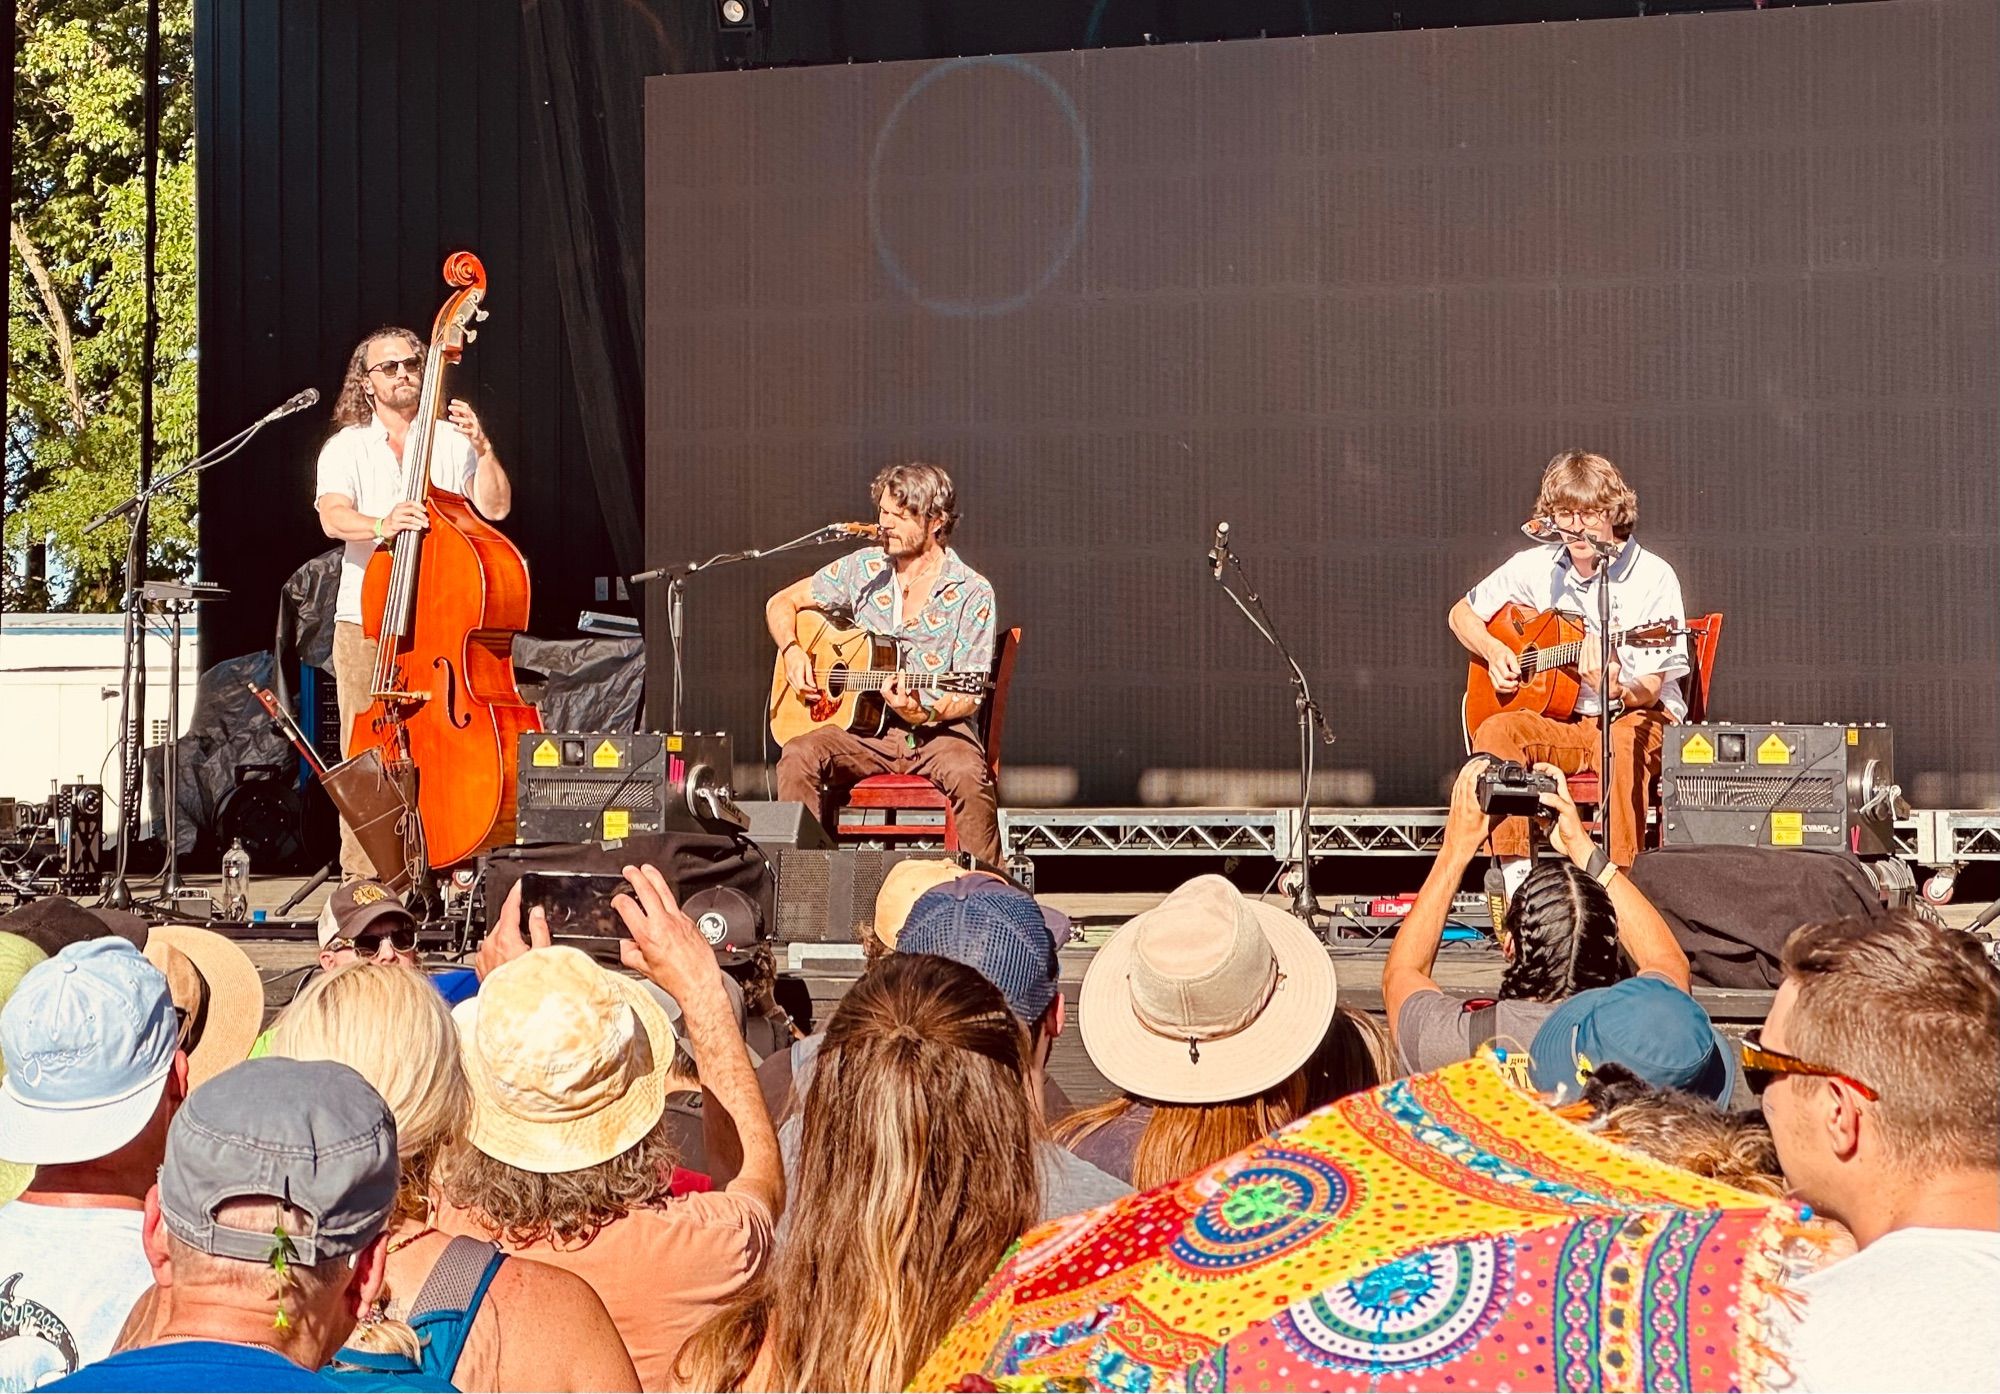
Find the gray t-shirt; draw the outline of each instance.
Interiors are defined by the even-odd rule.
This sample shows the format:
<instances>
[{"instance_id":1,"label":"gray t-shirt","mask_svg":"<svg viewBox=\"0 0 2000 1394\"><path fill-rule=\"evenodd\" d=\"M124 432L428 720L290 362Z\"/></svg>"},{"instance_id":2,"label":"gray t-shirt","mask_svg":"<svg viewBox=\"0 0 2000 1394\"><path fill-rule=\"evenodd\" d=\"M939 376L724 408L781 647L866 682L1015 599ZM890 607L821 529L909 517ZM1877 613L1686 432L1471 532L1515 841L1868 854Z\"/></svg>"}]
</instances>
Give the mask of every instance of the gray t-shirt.
<instances>
[{"instance_id":1,"label":"gray t-shirt","mask_svg":"<svg viewBox=\"0 0 2000 1394\"><path fill-rule=\"evenodd\" d=\"M1395 1040L1405 1074L1423 1073L1470 1058L1482 1041L1472 1040L1478 1006L1494 1000L1474 994L1431 990L1415 992L1405 1002L1396 1020ZM1502 999L1496 1002L1492 1039L1509 1048L1527 1052L1538 1030L1561 1003L1526 1000ZM1643 974L1672 982L1664 973Z\"/></svg>"},{"instance_id":2,"label":"gray t-shirt","mask_svg":"<svg viewBox=\"0 0 2000 1394\"><path fill-rule=\"evenodd\" d=\"M80 1366L105 1358L136 1301L153 1284L142 1241L142 1213L139 1209L71 1208L16 1201L0 1207L0 1354L0 1391L27 1391L76 1371Z\"/></svg>"}]
</instances>

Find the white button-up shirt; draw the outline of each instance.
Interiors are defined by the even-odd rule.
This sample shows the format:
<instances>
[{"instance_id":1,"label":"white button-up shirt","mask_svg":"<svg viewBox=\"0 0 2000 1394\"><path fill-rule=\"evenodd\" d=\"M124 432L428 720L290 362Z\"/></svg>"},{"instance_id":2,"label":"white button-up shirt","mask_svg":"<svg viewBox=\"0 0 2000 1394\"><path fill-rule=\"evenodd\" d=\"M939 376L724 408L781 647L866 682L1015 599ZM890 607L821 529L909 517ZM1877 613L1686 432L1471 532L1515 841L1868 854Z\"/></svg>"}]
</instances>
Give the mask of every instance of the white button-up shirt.
<instances>
[{"instance_id":1,"label":"white button-up shirt","mask_svg":"<svg viewBox=\"0 0 2000 1394\"><path fill-rule=\"evenodd\" d=\"M404 497L402 465L389 446L387 428L377 416L366 424L344 428L327 439L318 456L316 498L331 494L344 495L364 516L381 517ZM478 459L468 439L449 420L436 422L430 466L432 486L471 498ZM345 542L335 620L362 624L361 603L362 578L377 543L373 539Z\"/></svg>"},{"instance_id":2,"label":"white button-up shirt","mask_svg":"<svg viewBox=\"0 0 2000 1394\"><path fill-rule=\"evenodd\" d=\"M1483 623L1491 620L1506 604L1520 604L1536 611L1556 609L1582 616L1591 654L1599 641L1597 579L1579 577L1565 547L1536 546L1517 553L1466 593L1467 604ZM1678 576L1669 564L1629 539L1597 576L1610 575L1609 613L1613 634L1659 621L1683 623L1686 619ZM1684 639L1676 638L1668 647L1641 648L1621 643L1615 647L1622 676L1626 681L1656 673L1665 675L1658 702L1678 721L1688 713L1683 681L1691 672ZM1577 715L1595 715L1602 707L1597 688L1585 683L1575 710Z\"/></svg>"}]
</instances>

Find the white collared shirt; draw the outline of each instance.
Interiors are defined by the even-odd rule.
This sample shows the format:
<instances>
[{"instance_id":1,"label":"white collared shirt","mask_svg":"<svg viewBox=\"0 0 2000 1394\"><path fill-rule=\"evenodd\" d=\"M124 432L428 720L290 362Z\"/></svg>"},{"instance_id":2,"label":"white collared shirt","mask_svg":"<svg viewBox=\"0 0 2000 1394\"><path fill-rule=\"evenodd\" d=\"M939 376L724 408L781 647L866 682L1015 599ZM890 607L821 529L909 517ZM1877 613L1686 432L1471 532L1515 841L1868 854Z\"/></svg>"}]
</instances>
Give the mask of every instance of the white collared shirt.
<instances>
[{"instance_id":1,"label":"white collared shirt","mask_svg":"<svg viewBox=\"0 0 2000 1394\"><path fill-rule=\"evenodd\" d=\"M378 416L365 424L343 428L328 439L319 453L315 498L331 494L344 495L366 517L381 517L403 498L402 466L389 446L386 427ZM434 487L471 497L478 459L468 439L450 421L438 420L433 440L430 481ZM335 620L362 624L361 595L363 574L378 544L371 540L345 542Z\"/></svg>"},{"instance_id":2,"label":"white collared shirt","mask_svg":"<svg viewBox=\"0 0 2000 1394\"><path fill-rule=\"evenodd\" d=\"M1537 611L1556 609L1581 615L1590 644L1598 641L1598 599L1595 580L1579 577L1565 547L1536 546L1516 553L1469 591L1465 601L1482 622L1490 621L1506 604L1520 604ZM1610 622L1614 633L1665 619L1684 624L1686 618L1678 576L1669 564L1629 539L1601 575L1610 574ZM1622 675L1626 681L1656 673L1665 675L1658 702L1678 721L1688 713L1683 680L1691 671L1684 640L1678 638L1669 646L1644 649L1621 643L1616 648ZM1602 705L1595 687L1584 685L1575 710L1578 715L1595 715Z\"/></svg>"}]
</instances>

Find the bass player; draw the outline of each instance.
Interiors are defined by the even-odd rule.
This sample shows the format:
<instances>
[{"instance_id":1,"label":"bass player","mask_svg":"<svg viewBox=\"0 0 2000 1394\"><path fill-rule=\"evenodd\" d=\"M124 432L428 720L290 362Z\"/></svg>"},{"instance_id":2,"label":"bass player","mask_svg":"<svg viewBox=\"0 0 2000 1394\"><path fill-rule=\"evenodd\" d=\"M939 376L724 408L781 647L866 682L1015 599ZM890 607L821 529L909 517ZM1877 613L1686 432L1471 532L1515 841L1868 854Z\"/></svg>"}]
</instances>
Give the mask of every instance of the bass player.
<instances>
[{"instance_id":1,"label":"bass player","mask_svg":"<svg viewBox=\"0 0 2000 1394\"><path fill-rule=\"evenodd\" d=\"M391 544L396 534L429 526L423 505L401 500L403 452L419 406L425 363L425 342L411 330L386 327L363 339L352 353L333 414L336 429L323 446L318 459L315 508L326 536L344 543L332 655L344 756L357 715L369 708L377 645L363 631L362 582L373 551ZM505 519L512 505L511 481L470 405L455 398L448 406L448 419L435 425L431 478L434 486L465 495L488 520ZM370 878L378 873L343 818L340 857L343 881Z\"/></svg>"},{"instance_id":2,"label":"bass player","mask_svg":"<svg viewBox=\"0 0 2000 1394\"><path fill-rule=\"evenodd\" d=\"M1685 620L1680 584L1673 567L1631 538L1638 515L1637 496L1608 458L1578 449L1557 453L1543 473L1534 518L1577 536L1574 540L1529 548L1512 556L1452 606L1448 623L1459 642L1486 666L1496 691L1505 695L1522 685L1517 656L1485 627L1508 604L1580 614L1587 630L1577 668L1582 690L1569 721L1526 710L1496 713L1470 733L1473 750L1524 763L1548 762L1567 774L1598 770L1600 693L1609 690L1620 710L1612 725L1614 779L1602 793L1609 822L1609 858L1617 866L1630 867L1643 833L1652 782L1660 771L1664 727L1687 714L1684 682L1690 671L1683 640L1652 648L1615 644L1608 673L1599 673L1598 586L1607 576L1613 636L1626 627L1660 619ZM1528 820L1513 816L1498 823L1491 841L1511 899L1530 867ZM1589 539L1617 545L1604 567Z\"/></svg>"},{"instance_id":3,"label":"bass player","mask_svg":"<svg viewBox=\"0 0 2000 1394\"><path fill-rule=\"evenodd\" d=\"M842 557L769 598L766 621L791 688L808 699L819 695L810 659L798 640L798 615L803 608L850 613L858 625L896 641L902 668L920 672L987 672L993 663L996 636L994 591L987 579L967 566L948 542L959 516L953 483L944 469L928 463L888 465L870 486L881 542ZM831 725L812 730L785 743L777 768L778 798L803 803L827 823L827 798L870 776L888 773L916 774L936 784L951 802L962 847L984 862L1000 862L996 793L976 723L982 697L929 691L894 679L882 690L890 721L880 736L866 736Z\"/></svg>"}]
</instances>

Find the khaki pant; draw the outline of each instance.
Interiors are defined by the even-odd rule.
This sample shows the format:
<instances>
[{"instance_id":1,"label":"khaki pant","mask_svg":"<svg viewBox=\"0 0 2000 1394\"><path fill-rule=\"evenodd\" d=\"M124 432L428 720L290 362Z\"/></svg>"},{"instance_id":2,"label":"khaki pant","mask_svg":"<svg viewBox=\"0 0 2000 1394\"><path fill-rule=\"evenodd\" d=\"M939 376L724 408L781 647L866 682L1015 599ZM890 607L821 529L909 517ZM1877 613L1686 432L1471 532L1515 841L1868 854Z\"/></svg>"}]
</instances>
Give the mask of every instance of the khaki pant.
<instances>
[{"instance_id":1,"label":"khaki pant","mask_svg":"<svg viewBox=\"0 0 2000 1394\"><path fill-rule=\"evenodd\" d=\"M340 746L344 755L353 755L349 745L355 719L372 705L373 668L377 657L377 644L368 638L360 625L338 620L335 625L332 660L341 727ZM340 863L343 881L374 878L376 870L343 817L341 821Z\"/></svg>"},{"instance_id":2,"label":"khaki pant","mask_svg":"<svg viewBox=\"0 0 2000 1394\"><path fill-rule=\"evenodd\" d=\"M1622 714L1611 725L1615 781L1603 791L1600 815L1609 819L1609 858L1620 867L1630 867L1640 847L1653 783L1661 771L1664 730L1674 719L1662 708L1653 707ZM1595 716L1558 722L1533 712L1498 713L1481 723L1473 738L1474 750L1529 764L1546 761L1568 775L1599 769L1599 728ZM1496 857L1524 857L1531 854L1528 819L1510 816L1497 826L1491 839Z\"/></svg>"},{"instance_id":3,"label":"khaki pant","mask_svg":"<svg viewBox=\"0 0 2000 1394\"><path fill-rule=\"evenodd\" d=\"M951 802L960 846L984 862L999 865L1002 855L997 826L997 799L985 753L974 740L948 729L919 733L912 749L905 729L895 727L882 736L864 737L836 727L824 727L793 739L783 749L775 775L780 800L803 802L832 833L834 825L829 818L828 794L842 793L867 776L892 773L919 775L937 785Z\"/></svg>"}]
</instances>

